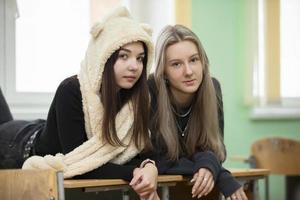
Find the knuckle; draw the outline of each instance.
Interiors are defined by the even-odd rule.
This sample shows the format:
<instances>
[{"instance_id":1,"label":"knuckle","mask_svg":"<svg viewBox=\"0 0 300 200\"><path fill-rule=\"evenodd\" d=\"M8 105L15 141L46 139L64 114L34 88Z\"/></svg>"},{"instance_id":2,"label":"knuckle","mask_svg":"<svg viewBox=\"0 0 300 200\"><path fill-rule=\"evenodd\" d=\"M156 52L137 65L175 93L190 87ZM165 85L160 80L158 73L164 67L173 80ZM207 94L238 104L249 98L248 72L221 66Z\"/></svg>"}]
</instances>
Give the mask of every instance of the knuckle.
<instances>
[{"instance_id":1,"label":"knuckle","mask_svg":"<svg viewBox=\"0 0 300 200\"><path fill-rule=\"evenodd\" d=\"M154 188L154 184L149 184L149 187L152 191Z\"/></svg>"},{"instance_id":2,"label":"knuckle","mask_svg":"<svg viewBox=\"0 0 300 200\"><path fill-rule=\"evenodd\" d=\"M145 180L144 184L147 186L151 185L149 184L151 183L147 180Z\"/></svg>"}]
</instances>

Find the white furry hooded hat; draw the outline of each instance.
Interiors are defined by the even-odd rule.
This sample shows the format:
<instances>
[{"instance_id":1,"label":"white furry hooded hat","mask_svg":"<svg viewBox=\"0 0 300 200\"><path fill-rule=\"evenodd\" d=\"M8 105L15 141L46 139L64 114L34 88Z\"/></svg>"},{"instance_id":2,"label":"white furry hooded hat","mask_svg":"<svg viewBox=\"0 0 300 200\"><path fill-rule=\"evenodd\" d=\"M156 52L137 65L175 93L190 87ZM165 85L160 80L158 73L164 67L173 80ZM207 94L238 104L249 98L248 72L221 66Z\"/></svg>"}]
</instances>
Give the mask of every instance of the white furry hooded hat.
<instances>
[{"instance_id":1,"label":"white furry hooded hat","mask_svg":"<svg viewBox=\"0 0 300 200\"><path fill-rule=\"evenodd\" d=\"M100 95L100 90L104 68L105 64L111 55L122 46L129 43L137 41L142 41L146 45L148 53L147 74L149 73L151 67L154 54L154 49L151 40L151 30L148 25L138 23L131 18L126 8L120 7L107 16L103 21L94 25L91 31L92 36L84 59L81 64L81 68L78 77L80 85L80 89L82 94L82 102L84 115L85 127L88 140L70 152L66 154L47 155L43 157L39 156L33 156L27 159L23 165L22 169L49 169L60 170L64 172L64 177L68 178L88 172L99 167L108 162L112 162L118 164L122 164L129 160L139 153L141 149L138 149L135 145L132 137L133 113L130 102L123 106L117 115L115 123L118 139L127 146L113 146L103 141L102 136L102 119L104 111Z\"/></svg>"},{"instance_id":2,"label":"white furry hooded hat","mask_svg":"<svg viewBox=\"0 0 300 200\"><path fill-rule=\"evenodd\" d=\"M94 118L99 116L92 116L95 112L86 106L93 107L98 105L100 87L105 64L111 55L122 46L131 42L142 41L146 45L148 53L147 74L149 74L151 68L154 55L154 48L151 39L152 29L146 24L141 24L133 20L125 7L119 7L111 13L101 22L95 24L91 30L92 37L89 44L86 54L86 56L82 63L81 70L79 74L79 79L83 96L83 104L85 116L86 130L88 138L95 134L93 131L99 129L99 123L95 124L95 123L88 125L88 122L94 121L86 118L92 117Z\"/></svg>"},{"instance_id":3,"label":"white furry hooded hat","mask_svg":"<svg viewBox=\"0 0 300 200\"><path fill-rule=\"evenodd\" d=\"M88 49L86 53L85 64L88 68L88 74L90 82L94 84L92 88L94 90L99 90L104 66L109 57L117 50L122 46L128 43L137 41L141 41L145 43L147 47L148 52L148 56L147 73L148 74L151 67L154 54L154 48L151 39L152 29L146 24L140 24L132 19L128 11L125 7L120 7L113 12L109 15L101 22L97 23L92 27L91 31L92 37Z\"/></svg>"}]
</instances>

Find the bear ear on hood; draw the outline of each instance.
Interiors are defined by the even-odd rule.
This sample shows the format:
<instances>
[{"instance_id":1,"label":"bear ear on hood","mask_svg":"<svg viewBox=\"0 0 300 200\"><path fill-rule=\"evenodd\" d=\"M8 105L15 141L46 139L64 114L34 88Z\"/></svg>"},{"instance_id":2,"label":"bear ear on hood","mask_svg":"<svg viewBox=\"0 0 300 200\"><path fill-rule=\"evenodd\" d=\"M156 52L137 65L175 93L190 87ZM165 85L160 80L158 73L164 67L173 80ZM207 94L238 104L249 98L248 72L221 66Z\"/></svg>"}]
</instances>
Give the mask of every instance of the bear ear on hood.
<instances>
[{"instance_id":1,"label":"bear ear on hood","mask_svg":"<svg viewBox=\"0 0 300 200\"><path fill-rule=\"evenodd\" d=\"M151 26L147 24L143 23L141 23L140 26L147 32L150 37L151 37L153 32Z\"/></svg>"},{"instance_id":2,"label":"bear ear on hood","mask_svg":"<svg viewBox=\"0 0 300 200\"><path fill-rule=\"evenodd\" d=\"M92 27L90 32L93 37L96 38L97 38L100 33L103 29L104 25L104 23L100 22L97 23L92 26L94 27Z\"/></svg>"},{"instance_id":3,"label":"bear ear on hood","mask_svg":"<svg viewBox=\"0 0 300 200\"><path fill-rule=\"evenodd\" d=\"M126 17L131 18L129 12L126 7L117 7L117 8L113 10L113 11L106 15L106 17L101 21L97 23L92 27L90 32L94 38L97 38L99 34L100 34L104 27L104 24L111 19L118 17Z\"/></svg>"},{"instance_id":4,"label":"bear ear on hood","mask_svg":"<svg viewBox=\"0 0 300 200\"><path fill-rule=\"evenodd\" d=\"M131 18L130 14L127 8L122 6L123 7L118 7L108 14L104 20L105 21L106 21L112 18L119 17L127 17Z\"/></svg>"}]
</instances>

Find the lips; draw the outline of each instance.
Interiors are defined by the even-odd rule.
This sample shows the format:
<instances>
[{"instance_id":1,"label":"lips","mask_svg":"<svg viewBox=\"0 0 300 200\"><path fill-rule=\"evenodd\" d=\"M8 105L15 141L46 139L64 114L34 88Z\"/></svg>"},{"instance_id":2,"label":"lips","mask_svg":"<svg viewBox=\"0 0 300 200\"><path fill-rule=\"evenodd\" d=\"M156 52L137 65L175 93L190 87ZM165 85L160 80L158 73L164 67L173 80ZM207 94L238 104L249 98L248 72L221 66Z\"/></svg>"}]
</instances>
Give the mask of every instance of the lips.
<instances>
[{"instance_id":1,"label":"lips","mask_svg":"<svg viewBox=\"0 0 300 200\"><path fill-rule=\"evenodd\" d=\"M127 81L131 82L135 80L136 80L136 76L124 76L124 77Z\"/></svg>"},{"instance_id":2,"label":"lips","mask_svg":"<svg viewBox=\"0 0 300 200\"><path fill-rule=\"evenodd\" d=\"M194 85L195 81L195 79L190 80L184 81L183 82L185 85L190 86Z\"/></svg>"}]
</instances>

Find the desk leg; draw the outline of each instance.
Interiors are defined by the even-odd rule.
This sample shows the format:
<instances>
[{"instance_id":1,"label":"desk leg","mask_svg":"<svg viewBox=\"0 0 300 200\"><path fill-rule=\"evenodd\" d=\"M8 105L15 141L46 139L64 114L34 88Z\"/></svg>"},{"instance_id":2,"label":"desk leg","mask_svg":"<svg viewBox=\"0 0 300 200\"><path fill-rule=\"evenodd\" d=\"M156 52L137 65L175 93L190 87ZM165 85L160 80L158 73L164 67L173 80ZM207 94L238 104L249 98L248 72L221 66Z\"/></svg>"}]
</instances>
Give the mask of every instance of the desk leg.
<instances>
[{"instance_id":1,"label":"desk leg","mask_svg":"<svg viewBox=\"0 0 300 200\"><path fill-rule=\"evenodd\" d=\"M63 172L57 172L57 178L58 194L58 200L65 200L65 195L64 190L65 192L64 185L64 181Z\"/></svg>"},{"instance_id":2,"label":"desk leg","mask_svg":"<svg viewBox=\"0 0 300 200\"><path fill-rule=\"evenodd\" d=\"M162 198L160 199L165 200L169 200L169 187L167 186L162 186Z\"/></svg>"},{"instance_id":3,"label":"desk leg","mask_svg":"<svg viewBox=\"0 0 300 200\"><path fill-rule=\"evenodd\" d=\"M130 189L123 189L122 192L122 200L129 200L130 199L129 190Z\"/></svg>"},{"instance_id":4,"label":"desk leg","mask_svg":"<svg viewBox=\"0 0 300 200\"><path fill-rule=\"evenodd\" d=\"M259 200L259 191L258 178L256 177L252 177L251 179L247 178L239 178L237 179L239 182L244 188L244 190L249 200ZM268 180L267 178L269 177L264 177L266 181L266 185ZM267 190L267 187L266 188Z\"/></svg>"},{"instance_id":5,"label":"desk leg","mask_svg":"<svg viewBox=\"0 0 300 200\"><path fill-rule=\"evenodd\" d=\"M253 183L253 198L254 200L258 200L259 198L259 191L258 180L254 180Z\"/></svg>"},{"instance_id":6,"label":"desk leg","mask_svg":"<svg viewBox=\"0 0 300 200\"><path fill-rule=\"evenodd\" d=\"M268 200L269 200L269 178L267 175L265 178L265 199Z\"/></svg>"}]
</instances>

